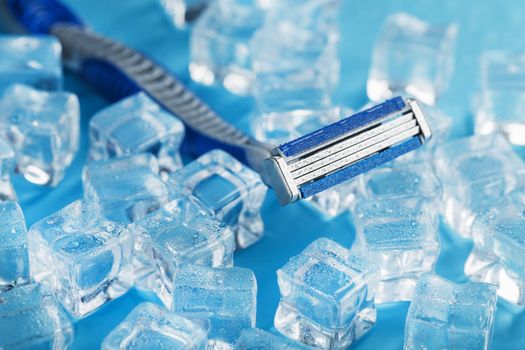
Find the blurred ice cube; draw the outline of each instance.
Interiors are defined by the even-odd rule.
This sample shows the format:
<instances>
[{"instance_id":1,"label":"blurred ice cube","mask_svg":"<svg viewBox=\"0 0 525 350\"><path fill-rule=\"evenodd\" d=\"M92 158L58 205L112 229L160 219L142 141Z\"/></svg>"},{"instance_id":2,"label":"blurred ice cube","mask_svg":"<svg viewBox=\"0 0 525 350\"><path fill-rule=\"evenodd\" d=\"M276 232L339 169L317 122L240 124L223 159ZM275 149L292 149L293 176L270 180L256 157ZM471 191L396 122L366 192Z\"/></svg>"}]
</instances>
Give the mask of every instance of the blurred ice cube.
<instances>
[{"instance_id":1,"label":"blurred ice cube","mask_svg":"<svg viewBox=\"0 0 525 350\"><path fill-rule=\"evenodd\" d=\"M447 87L453 70L455 42L458 30L457 25L435 26L405 13L399 13L388 16L376 42L372 57L372 61L367 84L367 93L370 99L377 102L390 98L397 94L405 92L416 97L426 104L433 105Z\"/></svg>"},{"instance_id":2,"label":"blurred ice cube","mask_svg":"<svg viewBox=\"0 0 525 350\"><path fill-rule=\"evenodd\" d=\"M56 37L43 35L34 36L0 35L0 93L13 83L20 83L29 85L38 89L49 90L58 90L62 88L62 83L61 46Z\"/></svg>"}]
</instances>

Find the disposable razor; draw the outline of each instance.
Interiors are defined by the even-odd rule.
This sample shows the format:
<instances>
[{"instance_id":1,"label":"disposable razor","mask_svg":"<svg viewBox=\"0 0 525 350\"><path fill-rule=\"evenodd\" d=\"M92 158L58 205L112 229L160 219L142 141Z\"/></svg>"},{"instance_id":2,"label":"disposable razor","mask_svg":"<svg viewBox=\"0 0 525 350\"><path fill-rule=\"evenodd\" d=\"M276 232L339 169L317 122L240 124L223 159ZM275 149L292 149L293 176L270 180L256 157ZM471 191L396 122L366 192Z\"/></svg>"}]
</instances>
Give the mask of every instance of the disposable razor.
<instances>
[{"instance_id":1,"label":"disposable razor","mask_svg":"<svg viewBox=\"0 0 525 350\"><path fill-rule=\"evenodd\" d=\"M147 93L161 105L185 123L186 137L183 146L184 150L195 157L215 148L223 149L261 174L263 181L270 187L274 189L279 201L283 205L314 195L422 146L431 136L431 130L419 105L416 100L397 97L369 109L346 118L299 138L276 147L260 142L229 124L164 68L146 56L122 44L89 31L75 14L57 0L6 0L4 4L18 26L31 33L56 35L62 45L65 65L82 76L110 100L118 100L140 91Z\"/></svg>"}]
</instances>

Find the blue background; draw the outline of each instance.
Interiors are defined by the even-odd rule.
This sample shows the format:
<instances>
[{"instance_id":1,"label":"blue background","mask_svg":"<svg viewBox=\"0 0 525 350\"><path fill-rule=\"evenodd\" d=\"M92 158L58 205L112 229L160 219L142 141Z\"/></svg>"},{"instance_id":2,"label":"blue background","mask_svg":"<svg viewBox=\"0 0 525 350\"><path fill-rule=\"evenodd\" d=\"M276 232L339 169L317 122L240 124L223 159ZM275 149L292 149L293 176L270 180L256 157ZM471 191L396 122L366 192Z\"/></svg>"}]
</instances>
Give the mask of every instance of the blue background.
<instances>
[{"instance_id":1,"label":"blue background","mask_svg":"<svg viewBox=\"0 0 525 350\"><path fill-rule=\"evenodd\" d=\"M522 37L525 32L525 4L520 0L462 0L423 0L416 1L388 0L344 1L341 13L341 26L342 36L340 52L342 67L341 83L336 95L338 102L356 108L367 102L365 88L372 47L381 24L389 13L404 11L434 23L457 22L460 27L456 53L456 66L451 86L439 102L440 107L453 117L453 137L472 133L471 98L477 87L479 53L487 49L524 50L525 42ZM68 4L95 30L148 53L171 70L224 117L242 128L246 128L252 100L231 95L219 87L209 88L196 85L190 81L187 70L189 32L175 30L156 0L131 0L121 1L99 0L66 0ZM264 205L265 236L258 244L235 255L235 264L250 268L255 272L258 282L258 304L257 327L271 329L279 296L275 271L312 241L321 236L326 236L344 244L351 241L352 229L345 216L328 221L302 203L280 208L271 192ZM88 145L86 134L89 118L108 103L72 74L66 74L65 88L79 95L82 111L82 147L64 181L55 189L41 188L31 185L20 179L15 179L15 185L29 225L68 204L82 195L80 175L86 156ZM133 290L75 324L76 336L73 349L97 349L103 339L143 298ZM402 349L404 325L408 303L400 303L393 305L379 306L377 325L355 345L353 349ZM525 348L525 312L498 303L493 349ZM457 237L443 226L441 230L442 252L437 265L437 273L456 281L464 281L463 266L472 244Z\"/></svg>"}]
</instances>

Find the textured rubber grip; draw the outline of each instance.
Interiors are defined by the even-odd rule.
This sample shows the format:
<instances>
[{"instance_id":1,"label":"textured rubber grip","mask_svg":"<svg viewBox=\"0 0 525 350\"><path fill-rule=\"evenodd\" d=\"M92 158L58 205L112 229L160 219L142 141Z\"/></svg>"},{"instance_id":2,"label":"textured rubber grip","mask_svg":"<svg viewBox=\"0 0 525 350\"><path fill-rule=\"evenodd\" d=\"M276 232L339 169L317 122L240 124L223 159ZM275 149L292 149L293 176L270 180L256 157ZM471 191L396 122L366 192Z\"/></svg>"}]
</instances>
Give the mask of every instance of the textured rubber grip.
<instances>
[{"instance_id":1,"label":"textured rubber grip","mask_svg":"<svg viewBox=\"0 0 525 350\"><path fill-rule=\"evenodd\" d=\"M220 148L230 153L242 162L259 171L264 158L269 157L272 146L257 141L219 117L207 104L195 95L165 69L142 54L124 45L74 26L58 25L53 28L52 33L58 37L63 47L64 58L69 66L83 75L86 80L112 100L118 100L140 90L145 92L184 122L187 131L183 149L195 157L215 148Z\"/></svg>"},{"instance_id":2,"label":"textured rubber grip","mask_svg":"<svg viewBox=\"0 0 525 350\"><path fill-rule=\"evenodd\" d=\"M60 2L55 0L7 0L7 6L12 16L29 32L35 34L49 34L52 27L58 24L65 24L82 27L83 25L79 18L67 7Z\"/></svg>"}]
</instances>

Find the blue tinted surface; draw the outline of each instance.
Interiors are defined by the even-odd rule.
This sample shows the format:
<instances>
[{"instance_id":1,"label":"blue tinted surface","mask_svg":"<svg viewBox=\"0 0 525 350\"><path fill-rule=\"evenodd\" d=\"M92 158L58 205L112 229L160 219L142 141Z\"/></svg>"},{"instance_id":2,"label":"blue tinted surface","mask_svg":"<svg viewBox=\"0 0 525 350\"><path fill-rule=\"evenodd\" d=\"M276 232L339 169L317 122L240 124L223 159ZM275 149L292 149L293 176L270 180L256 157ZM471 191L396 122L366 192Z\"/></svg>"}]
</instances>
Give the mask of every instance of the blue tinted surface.
<instances>
[{"instance_id":1,"label":"blue tinted surface","mask_svg":"<svg viewBox=\"0 0 525 350\"><path fill-rule=\"evenodd\" d=\"M477 83L478 55L484 49L525 50L525 45L518 35L525 31L525 7L521 0L485 0L482 4L475 0L422 0L418 1L388 0L354 1L346 0L342 12L342 42L341 49L342 71L341 84L337 96L340 101L357 109L366 102L365 86L372 46L382 22L389 13L404 10L423 19L436 22L454 20L460 24L456 70L450 87L440 102L442 109L453 117L453 137L472 133L472 121L470 109L470 99ZM163 14L157 0L108 1L104 0L66 0L83 19L98 31L142 50L163 63L227 119L244 128L248 125L247 116L253 102L249 99L240 99L219 88L206 88L191 83L187 72L188 54L188 32L176 31ZM271 328L279 297L275 271L319 236L325 235L343 244L350 241L350 231L343 217L328 222L301 203L280 208L274 195L270 192L263 210L263 217L266 225L265 236L259 243L236 255L236 264L253 269L259 282L257 326L266 329ZM65 88L78 94L82 110L82 131L81 152L67 173L64 181L54 190L38 188L16 178L15 184L29 225L50 214L81 196L82 188L80 180L81 168L87 153L87 127L90 116L109 104L73 75L66 74ZM107 305L97 312L76 324L76 338L73 349L88 349L97 348L105 335L122 320L141 299L137 292L131 291L125 296ZM395 305L379 307L377 325L355 345L352 349L401 349L403 341L404 321L408 307L407 302ZM499 302L496 322L493 349L525 348L525 312L511 311ZM471 248L471 243L450 235L446 228L441 228L442 253L437 266L438 273L455 281L464 281L463 264Z\"/></svg>"}]
</instances>

